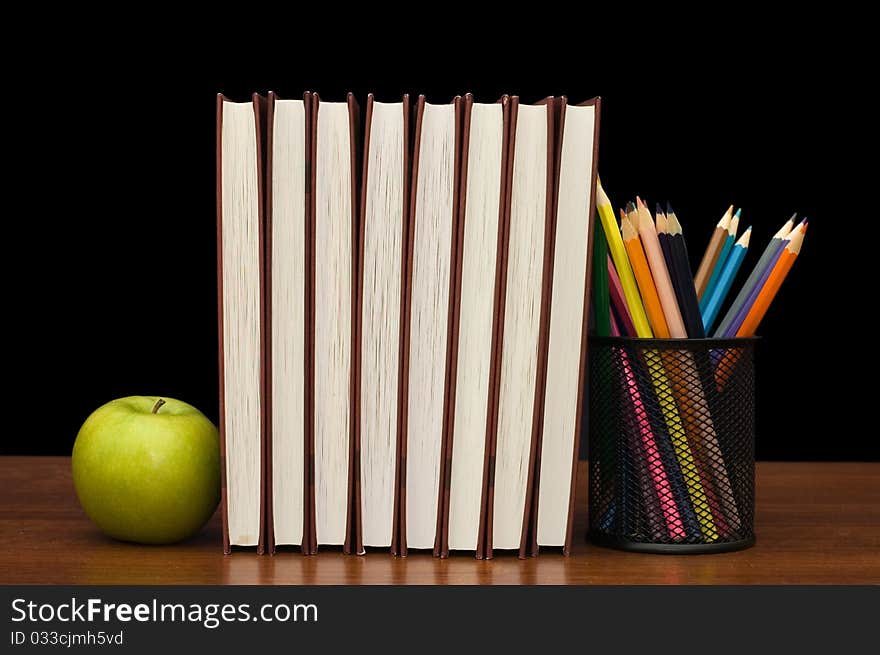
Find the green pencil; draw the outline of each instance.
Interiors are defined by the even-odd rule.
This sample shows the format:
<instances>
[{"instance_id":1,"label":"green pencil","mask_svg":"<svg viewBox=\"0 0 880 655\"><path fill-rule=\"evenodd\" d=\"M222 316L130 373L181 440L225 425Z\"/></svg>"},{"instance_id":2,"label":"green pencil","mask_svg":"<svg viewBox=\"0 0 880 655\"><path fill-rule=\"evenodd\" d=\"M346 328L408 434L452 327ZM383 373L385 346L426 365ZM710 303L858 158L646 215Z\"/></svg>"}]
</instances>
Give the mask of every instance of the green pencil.
<instances>
[{"instance_id":1,"label":"green pencil","mask_svg":"<svg viewBox=\"0 0 880 655\"><path fill-rule=\"evenodd\" d=\"M607 268L608 250L607 240L601 225L594 225L592 262L593 266L593 304L595 323L595 331L598 336L610 336L610 302L608 272Z\"/></svg>"}]
</instances>

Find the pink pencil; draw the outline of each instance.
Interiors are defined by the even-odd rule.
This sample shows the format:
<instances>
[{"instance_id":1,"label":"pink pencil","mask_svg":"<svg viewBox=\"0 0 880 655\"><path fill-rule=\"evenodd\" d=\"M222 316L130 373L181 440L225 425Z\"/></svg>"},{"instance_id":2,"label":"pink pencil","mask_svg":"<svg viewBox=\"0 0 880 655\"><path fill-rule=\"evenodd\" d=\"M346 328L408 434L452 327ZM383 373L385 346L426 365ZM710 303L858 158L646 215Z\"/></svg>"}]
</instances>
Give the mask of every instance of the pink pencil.
<instances>
[{"instance_id":1,"label":"pink pencil","mask_svg":"<svg viewBox=\"0 0 880 655\"><path fill-rule=\"evenodd\" d=\"M639 427L643 444L646 452L648 467L660 502L669 536L674 539L683 539L686 535L665 470L663 466L637 384L625 350L620 348L617 352L620 356L624 371L625 381ZM614 304L615 288L613 280L617 279L617 286L620 294L618 300L623 300L622 290L615 270L610 266L609 274L612 302ZM613 314L611 318L611 336L620 336L621 334Z\"/></svg>"}]
</instances>

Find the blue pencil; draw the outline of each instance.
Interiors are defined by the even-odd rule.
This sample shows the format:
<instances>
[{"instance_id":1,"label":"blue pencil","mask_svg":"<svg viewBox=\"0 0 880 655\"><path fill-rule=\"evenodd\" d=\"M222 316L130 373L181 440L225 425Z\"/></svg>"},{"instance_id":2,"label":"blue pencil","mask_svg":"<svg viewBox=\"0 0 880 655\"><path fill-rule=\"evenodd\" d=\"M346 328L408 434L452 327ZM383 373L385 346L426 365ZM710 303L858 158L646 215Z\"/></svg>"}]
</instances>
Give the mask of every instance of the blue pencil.
<instances>
[{"instance_id":1,"label":"blue pencil","mask_svg":"<svg viewBox=\"0 0 880 655\"><path fill-rule=\"evenodd\" d=\"M716 284L704 298L706 302L705 307L701 304L703 325L708 335L718 315L720 309L744 260L748 247L752 229L750 225L734 245Z\"/></svg>"},{"instance_id":2,"label":"blue pencil","mask_svg":"<svg viewBox=\"0 0 880 655\"><path fill-rule=\"evenodd\" d=\"M701 313L705 312L705 305L711 296L720 277L726 266L727 260L732 250L735 241L739 223L741 209L737 209L735 214L730 223L728 230L728 234L725 238L722 247L715 265L713 268L705 289L702 294L698 294Z\"/></svg>"}]
</instances>

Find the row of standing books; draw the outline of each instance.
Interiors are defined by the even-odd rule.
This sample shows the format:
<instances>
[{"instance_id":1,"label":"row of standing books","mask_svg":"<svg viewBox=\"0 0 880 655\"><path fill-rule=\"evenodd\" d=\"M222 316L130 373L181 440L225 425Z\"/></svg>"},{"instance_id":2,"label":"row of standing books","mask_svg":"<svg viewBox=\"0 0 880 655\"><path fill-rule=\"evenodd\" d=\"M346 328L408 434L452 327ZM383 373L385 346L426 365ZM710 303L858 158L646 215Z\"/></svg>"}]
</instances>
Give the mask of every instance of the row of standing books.
<instances>
[{"instance_id":1,"label":"row of standing books","mask_svg":"<svg viewBox=\"0 0 880 655\"><path fill-rule=\"evenodd\" d=\"M441 557L458 549L489 558L498 549L536 555L540 547L571 549L575 478L581 417L598 142L599 98L575 106L558 96L530 106L506 95L495 103L477 103L470 94L446 104L429 104L423 96L385 103L368 96L363 122L355 98L329 103L310 93L291 101L272 94L239 104L217 96L218 283L224 550L238 545L271 552L280 546L295 546L310 554L327 545L362 554L370 546L405 556L410 549L426 549Z\"/></svg>"}]
</instances>

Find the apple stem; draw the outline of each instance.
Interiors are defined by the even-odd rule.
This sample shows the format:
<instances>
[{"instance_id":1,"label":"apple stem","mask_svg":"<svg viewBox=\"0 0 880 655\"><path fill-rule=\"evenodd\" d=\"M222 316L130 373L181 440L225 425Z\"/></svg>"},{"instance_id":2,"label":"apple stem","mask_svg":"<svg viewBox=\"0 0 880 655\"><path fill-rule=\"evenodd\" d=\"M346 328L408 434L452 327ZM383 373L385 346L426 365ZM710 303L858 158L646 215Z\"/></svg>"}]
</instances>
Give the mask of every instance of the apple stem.
<instances>
[{"instance_id":1,"label":"apple stem","mask_svg":"<svg viewBox=\"0 0 880 655\"><path fill-rule=\"evenodd\" d=\"M152 414L157 414L159 409L167 402L163 398L158 398L152 409Z\"/></svg>"}]
</instances>

